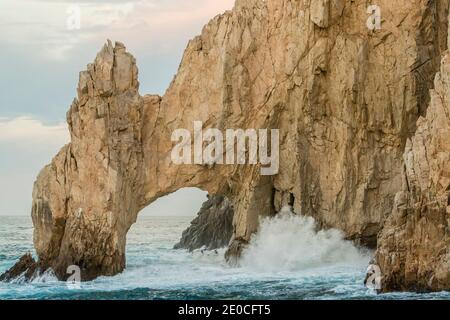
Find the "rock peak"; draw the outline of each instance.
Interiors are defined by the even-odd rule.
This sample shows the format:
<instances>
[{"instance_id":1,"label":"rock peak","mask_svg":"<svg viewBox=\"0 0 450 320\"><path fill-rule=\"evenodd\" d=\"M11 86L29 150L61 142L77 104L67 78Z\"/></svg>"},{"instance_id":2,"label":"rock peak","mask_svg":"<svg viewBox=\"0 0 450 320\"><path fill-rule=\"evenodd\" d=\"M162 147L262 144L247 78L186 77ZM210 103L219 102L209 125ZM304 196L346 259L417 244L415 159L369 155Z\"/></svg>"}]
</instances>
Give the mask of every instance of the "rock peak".
<instances>
[{"instance_id":1,"label":"rock peak","mask_svg":"<svg viewBox=\"0 0 450 320\"><path fill-rule=\"evenodd\" d=\"M126 51L126 47L120 42L115 42L114 48L112 42L108 40L96 57L93 63L88 65L86 71L80 72L78 88L78 99L81 100L86 97L105 96L120 94L128 90L139 90L138 71L135 59L131 54Z\"/></svg>"}]
</instances>

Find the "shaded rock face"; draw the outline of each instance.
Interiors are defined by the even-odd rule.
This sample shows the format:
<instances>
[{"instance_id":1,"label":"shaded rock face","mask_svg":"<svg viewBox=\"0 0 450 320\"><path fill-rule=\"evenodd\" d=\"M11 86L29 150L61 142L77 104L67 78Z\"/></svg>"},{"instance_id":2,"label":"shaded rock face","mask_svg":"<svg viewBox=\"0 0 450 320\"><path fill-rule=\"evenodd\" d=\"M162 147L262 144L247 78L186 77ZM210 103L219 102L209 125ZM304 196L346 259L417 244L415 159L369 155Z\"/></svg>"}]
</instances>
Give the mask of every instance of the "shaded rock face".
<instances>
[{"instance_id":1,"label":"shaded rock face","mask_svg":"<svg viewBox=\"0 0 450 320\"><path fill-rule=\"evenodd\" d=\"M196 218L191 222L191 226L185 230L179 243L174 246L175 249L187 249L190 251L197 249L203 248L207 250L212 250L225 247L228 245L233 234L233 219L234 211L228 199L222 196L214 196L208 195L208 199L202 206Z\"/></svg>"},{"instance_id":2,"label":"shaded rock face","mask_svg":"<svg viewBox=\"0 0 450 320\"><path fill-rule=\"evenodd\" d=\"M80 76L78 94L67 115L72 140L40 174L34 186L32 215L35 228L34 243L42 265L53 268L60 278L64 278L67 266L74 264L81 267L83 280L119 273L125 266L126 233L135 221L139 211L157 199L184 187L197 187L210 193L227 196L234 209L232 241L227 257L237 257L258 227L259 217L273 214L286 205L291 205L295 213L314 217L320 227L341 229L349 239L374 246L376 237L393 209L396 195L404 183L404 151L407 140L415 134L417 117L424 115L430 100L429 92L447 41L448 0L429 1L423 0L378 1L383 19L381 30L370 31L367 27L367 1L356 0L238 0L232 10L216 17L203 28L202 34L189 42L177 74L164 96L140 96L138 92L137 69L133 58L120 43L106 45L94 61ZM280 130L280 161L278 175L261 177L259 165L176 165L170 161L172 131L182 128L192 131L193 121L201 121L206 128L230 129L271 128Z\"/></svg>"},{"instance_id":3,"label":"shaded rock face","mask_svg":"<svg viewBox=\"0 0 450 320\"><path fill-rule=\"evenodd\" d=\"M421 117L418 121L416 134L408 140L404 156L405 162L405 178L403 188L396 196L395 206L385 225L379 237L376 261L380 266L382 273L382 286L385 291L400 290L414 290L421 291L448 290L450 286L450 126L450 54L446 53L442 61L441 70L435 80L435 89L431 91L431 102L425 117Z\"/></svg>"}]
</instances>

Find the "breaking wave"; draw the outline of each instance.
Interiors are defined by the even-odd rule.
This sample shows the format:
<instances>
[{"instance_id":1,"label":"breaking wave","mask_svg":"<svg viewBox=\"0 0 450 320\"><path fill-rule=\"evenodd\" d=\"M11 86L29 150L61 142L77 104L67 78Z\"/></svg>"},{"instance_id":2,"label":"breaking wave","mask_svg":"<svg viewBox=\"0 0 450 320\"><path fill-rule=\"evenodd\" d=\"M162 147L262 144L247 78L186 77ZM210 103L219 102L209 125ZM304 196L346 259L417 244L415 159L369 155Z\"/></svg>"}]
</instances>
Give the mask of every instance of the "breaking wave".
<instances>
[{"instance_id":1,"label":"breaking wave","mask_svg":"<svg viewBox=\"0 0 450 320\"><path fill-rule=\"evenodd\" d=\"M48 269L48 270L41 274L35 275L31 277L31 280L28 280L25 275L26 272L22 273L21 275L16 278L11 280L10 283L17 284L25 284L32 283L36 284L51 283L57 283L58 281L57 277L52 269Z\"/></svg>"},{"instance_id":2,"label":"breaking wave","mask_svg":"<svg viewBox=\"0 0 450 320\"><path fill-rule=\"evenodd\" d=\"M341 266L366 266L370 260L370 252L356 248L352 242L344 240L343 234L339 231L334 229L317 231L314 219L310 217L298 216L292 213L291 209L287 207L282 209L275 217L267 218L262 221L258 233L253 236L249 246L244 250L240 266L262 272L295 272L321 268Z\"/></svg>"}]
</instances>

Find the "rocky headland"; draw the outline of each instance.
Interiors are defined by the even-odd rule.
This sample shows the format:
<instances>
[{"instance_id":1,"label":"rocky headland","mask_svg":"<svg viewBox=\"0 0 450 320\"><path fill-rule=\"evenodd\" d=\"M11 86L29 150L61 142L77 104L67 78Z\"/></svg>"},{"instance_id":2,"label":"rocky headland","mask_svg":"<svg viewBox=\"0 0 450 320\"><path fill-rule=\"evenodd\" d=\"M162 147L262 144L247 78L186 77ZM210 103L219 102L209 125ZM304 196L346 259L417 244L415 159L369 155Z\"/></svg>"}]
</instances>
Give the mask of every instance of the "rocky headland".
<instances>
[{"instance_id":1,"label":"rocky headland","mask_svg":"<svg viewBox=\"0 0 450 320\"><path fill-rule=\"evenodd\" d=\"M177 73L164 96L140 95L136 62L123 44L108 42L80 76L77 96L67 114L71 140L40 173L34 186L32 213L34 228L34 242L40 271L51 267L60 279L65 279L68 265L80 265L83 281L103 275L115 275L125 268L126 234L140 211L157 199L185 187L195 187L226 198L233 210L232 227L227 258L237 259L253 233L257 232L259 218L273 215L288 204L296 214L315 217L319 228L337 228L357 244L377 249L375 260L382 270L382 291L406 290L427 291L450 289L449 239L450 147L450 62L447 53L449 0L379 0L382 22L380 29L368 29L367 2L358 0L237 0L233 9L212 19L188 45ZM176 165L170 161L171 133L178 128L192 128L193 121L201 121L205 128L280 129L280 162L277 176L261 176L259 165ZM213 201L204 206L214 226L205 238L216 238L223 225L219 218L227 219L232 213ZM196 230L182 241L184 247L193 248L206 243ZM191 228L207 226L210 220L201 215Z\"/></svg>"}]
</instances>

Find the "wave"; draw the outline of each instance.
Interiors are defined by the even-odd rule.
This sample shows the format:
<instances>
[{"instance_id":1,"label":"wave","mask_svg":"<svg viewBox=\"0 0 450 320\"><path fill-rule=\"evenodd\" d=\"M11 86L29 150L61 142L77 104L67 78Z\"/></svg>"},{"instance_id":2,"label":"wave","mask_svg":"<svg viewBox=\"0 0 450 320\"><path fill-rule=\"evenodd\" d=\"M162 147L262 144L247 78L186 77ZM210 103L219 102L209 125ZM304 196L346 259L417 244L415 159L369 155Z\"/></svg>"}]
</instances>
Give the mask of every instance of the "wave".
<instances>
[{"instance_id":1,"label":"wave","mask_svg":"<svg viewBox=\"0 0 450 320\"><path fill-rule=\"evenodd\" d=\"M32 275L31 280L28 280L25 275L26 271L16 278L11 280L10 283L13 284L37 284L50 283L59 282L53 270L49 269L44 272L44 273Z\"/></svg>"},{"instance_id":2,"label":"wave","mask_svg":"<svg viewBox=\"0 0 450 320\"><path fill-rule=\"evenodd\" d=\"M52 269L49 269L45 271L45 272L34 277L31 282L34 283L47 283L60 282Z\"/></svg>"},{"instance_id":3,"label":"wave","mask_svg":"<svg viewBox=\"0 0 450 320\"><path fill-rule=\"evenodd\" d=\"M317 231L314 218L295 215L290 208L286 206L275 217L267 218L261 221L259 232L253 236L248 247L244 250L240 264L243 267L264 272L294 272L326 267L339 266L366 267L370 259L370 253L356 248L352 242L344 240L343 233L334 229Z\"/></svg>"}]
</instances>

